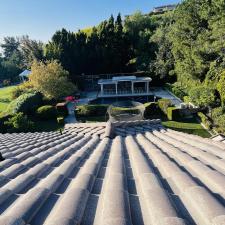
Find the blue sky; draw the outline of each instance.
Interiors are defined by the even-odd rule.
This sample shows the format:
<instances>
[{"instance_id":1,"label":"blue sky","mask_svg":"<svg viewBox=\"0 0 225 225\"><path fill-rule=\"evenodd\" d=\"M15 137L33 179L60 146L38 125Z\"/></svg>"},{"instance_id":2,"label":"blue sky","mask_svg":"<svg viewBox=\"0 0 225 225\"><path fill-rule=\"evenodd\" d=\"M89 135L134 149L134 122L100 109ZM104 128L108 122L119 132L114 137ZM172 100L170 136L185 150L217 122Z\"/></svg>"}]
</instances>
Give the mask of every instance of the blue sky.
<instances>
[{"instance_id":1,"label":"blue sky","mask_svg":"<svg viewBox=\"0 0 225 225\"><path fill-rule=\"evenodd\" d=\"M181 2L178 0L0 0L0 39L5 36L19 36L27 34L32 38L44 41L48 41L56 30L63 28L73 31L95 25L103 20L108 18L111 14L116 15L121 12L122 16L130 14L138 10L142 11L144 13L150 12L154 8L152 7Z\"/></svg>"}]
</instances>

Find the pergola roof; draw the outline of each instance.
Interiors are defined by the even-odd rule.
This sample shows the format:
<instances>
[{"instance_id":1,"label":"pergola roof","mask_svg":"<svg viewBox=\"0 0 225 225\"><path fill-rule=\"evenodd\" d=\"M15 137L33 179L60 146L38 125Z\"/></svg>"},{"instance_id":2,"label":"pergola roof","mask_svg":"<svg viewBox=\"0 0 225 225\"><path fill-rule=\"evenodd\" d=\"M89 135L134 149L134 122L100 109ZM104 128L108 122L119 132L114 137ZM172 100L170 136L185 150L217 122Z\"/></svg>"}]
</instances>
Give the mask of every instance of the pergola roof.
<instances>
[{"instance_id":1,"label":"pergola roof","mask_svg":"<svg viewBox=\"0 0 225 225\"><path fill-rule=\"evenodd\" d=\"M18 75L21 77L28 77L31 73L31 71L29 70L24 70L23 72Z\"/></svg>"},{"instance_id":2,"label":"pergola roof","mask_svg":"<svg viewBox=\"0 0 225 225\"><path fill-rule=\"evenodd\" d=\"M98 82L98 84L115 84L115 83L128 81L135 82L150 82L153 80L149 77L144 77L128 76L121 76L119 77L114 77L111 79L100 79Z\"/></svg>"}]
</instances>

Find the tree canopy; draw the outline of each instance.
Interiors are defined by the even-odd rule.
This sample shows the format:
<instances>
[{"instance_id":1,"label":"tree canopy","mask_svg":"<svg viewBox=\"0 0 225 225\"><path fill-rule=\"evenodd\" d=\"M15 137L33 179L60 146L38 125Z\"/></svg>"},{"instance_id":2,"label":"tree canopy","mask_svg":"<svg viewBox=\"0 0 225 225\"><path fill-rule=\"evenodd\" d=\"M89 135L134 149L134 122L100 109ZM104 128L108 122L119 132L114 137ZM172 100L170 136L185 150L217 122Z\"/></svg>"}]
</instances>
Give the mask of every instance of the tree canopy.
<instances>
[{"instance_id":1,"label":"tree canopy","mask_svg":"<svg viewBox=\"0 0 225 225\"><path fill-rule=\"evenodd\" d=\"M63 66L56 61L47 61L46 63L40 62L35 61L32 65L31 68L31 74L29 77L29 81L31 85L35 88L35 90L39 91L46 97L50 99L55 99L57 100L61 98L71 94L76 91L76 87L70 82L69 83L68 77L69 73L61 67Z\"/></svg>"}]
</instances>

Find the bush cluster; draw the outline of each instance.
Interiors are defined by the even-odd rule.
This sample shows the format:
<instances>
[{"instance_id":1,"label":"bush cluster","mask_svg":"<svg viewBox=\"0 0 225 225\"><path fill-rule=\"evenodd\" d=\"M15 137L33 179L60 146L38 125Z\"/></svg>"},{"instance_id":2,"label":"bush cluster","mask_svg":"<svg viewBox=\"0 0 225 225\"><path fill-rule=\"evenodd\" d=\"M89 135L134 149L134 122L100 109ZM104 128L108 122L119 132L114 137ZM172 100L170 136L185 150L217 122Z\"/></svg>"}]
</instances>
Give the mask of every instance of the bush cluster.
<instances>
[{"instance_id":1,"label":"bush cluster","mask_svg":"<svg viewBox=\"0 0 225 225\"><path fill-rule=\"evenodd\" d=\"M198 116L203 124L204 124L207 129L211 129L213 124L212 123L206 115L201 112L198 112Z\"/></svg>"},{"instance_id":2,"label":"bush cluster","mask_svg":"<svg viewBox=\"0 0 225 225\"><path fill-rule=\"evenodd\" d=\"M59 105L57 107L56 105L57 115L58 115L62 117L64 117L68 116L68 112L69 113L66 105L61 105L63 106Z\"/></svg>"},{"instance_id":3,"label":"bush cluster","mask_svg":"<svg viewBox=\"0 0 225 225\"><path fill-rule=\"evenodd\" d=\"M76 109L76 115L79 117L88 116L92 117L90 116L104 116L107 112L108 105L81 105L83 106L78 106Z\"/></svg>"},{"instance_id":4,"label":"bush cluster","mask_svg":"<svg viewBox=\"0 0 225 225\"><path fill-rule=\"evenodd\" d=\"M12 118L12 115L2 115L0 118L0 133L6 133L7 131L7 127L5 123L7 121L11 118Z\"/></svg>"},{"instance_id":5,"label":"bush cluster","mask_svg":"<svg viewBox=\"0 0 225 225\"><path fill-rule=\"evenodd\" d=\"M156 115L161 113L161 111L160 110L157 102L151 102L149 103L145 103L144 106L145 104L145 109L144 116L146 119L150 119Z\"/></svg>"},{"instance_id":6,"label":"bush cluster","mask_svg":"<svg viewBox=\"0 0 225 225\"><path fill-rule=\"evenodd\" d=\"M46 106L42 106L37 109L36 114L38 118L38 119L43 120L55 120L57 116L57 112L55 107L50 105L44 105Z\"/></svg>"},{"instance_id":7,"label":"bush cluster","mask_svg":"<svg viewBox=\"0 0 225 225\"><path fill-rule=\"evenodd\" d=\"M185 95L186 95L186 94L182 87L178 85L175 84L171 85L173 84L168 84L168 82L165 86L168 90L174 94L174 95L183 100Z\"/></svg>"},{"instance_id":8,"label":"bush cluster","mask_svg":"<svg viewBox=\"0 0 225 225\"><path fill-rule=\"evenodd\" d=\"M163 111L161 112L164 112L165 115L167 115L167 111L168 107L171 107L172 105L172 104L171 100L167 99L160 99L159 101L158 99L158 104L159 108Z\"/></svg>"},{"instance_id":9,"label":"bush cluster","mask_svg":"<svg viewBox=\"0 0 225 225\"><path fill-rule=\"evenodd\" d=\"M172 88L172 93L179 98L183 100L185 95L186 95L184 91L179 87L175 86L174 86Z\"/></svg>"},{"instance_id":10,"label":"bush cluster","mask_svg":"<svg viewBox=\"0 0 225 225\"><path fill-rule=\"evenodd\" d=\"M217 132L221 133L225 133L225 113L223 107L217 107L219 108L214 108L212 111L212 117L215 127L215 128L217 131Z\"/></svg>"},{"instance_id":11,"label":"bush cluster","mask_svg":"<svg viewBox=\"0 0 225 225\"><path fill-rule=\"evenodd\" d=\"M12 117L8 118L8 120L4 121L5 131L10 133L15 132L29 132L33 130L34 128L34 124L33 122L29 120L27 116L20 112L13 115Z\"/></svg>"},{"instance_id":12,"label":"bush cluster","mask_svg":"<svg viewBox=\"0 0 225 225\"><path fill-rule=\"evenodd\" d=\"M180 118L180 109L179 109L175 107L168 107L167 110L167 117L170 121L171 120L175 121Z\"/></svg>"},{"instance_id":13,"label":"bush cluster","mask_svg":"<svg viewBox=\"0 0 225 225\"><path fill-rule=\"evenodd\" d=\"M42 104L42 95L38 92L33 93L23 94L16 99L10 103L7 109L7 113L9 114L13 114L21 112L27 115L29 115L33 114L38 107Z\"/></svg>"}]
</instances>

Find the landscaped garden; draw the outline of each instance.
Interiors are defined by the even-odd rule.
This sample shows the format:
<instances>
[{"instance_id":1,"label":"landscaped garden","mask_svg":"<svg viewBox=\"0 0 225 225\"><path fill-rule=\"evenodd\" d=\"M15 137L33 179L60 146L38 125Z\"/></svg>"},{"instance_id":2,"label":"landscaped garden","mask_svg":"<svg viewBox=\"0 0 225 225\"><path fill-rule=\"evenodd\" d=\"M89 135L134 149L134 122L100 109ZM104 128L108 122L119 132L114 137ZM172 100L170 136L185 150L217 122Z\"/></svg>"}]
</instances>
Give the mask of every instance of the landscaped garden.
<instances>
[{"instance_id":1,"label":"landscaped garden","mask_svg":"<svg viewBox=\"0 0 225 225\"><path fill-rule=\"evenodd\" d=\"M3 102L0 117L0 129L2 133L9 132L23 132L46 131L54 131L63 128L64 124L64 118L69 114L65 102L61 105L57 104L57 102L67 100L62 96L66 96L76 90L75 86L67 80L67 73L56 61L52 61L45 64L35 62L32 66L32 75L28 81L17 86L8 87L0 89L0 98Z\"/></svg>"},{"instance_id":2,"label":"landscaped garden","mask_svg":"<svg viewBox=\"0 0 225 225\"><path fill-rule=\"evenodd\" d=\"M176 107L172 106L172 103L167 99L162 99L157 102L145 103L145 110L144 115L145 119L161 119L163 125L167 128L173 129L182 132L198 135L204 137L211 137L210 133L200 124L198 115L194 114L192 118L186 118L180 115L179 111ZM109 118L107 113L107 109L109 105L103 105L86 105L78 106L75 113L78 121L81 122L106 122Z\"/></svg>"},{"instance_id":3,"label":"landscaped garden","mask_svg":"<svg viewBox=\"0 0 225 225\"><path fill-rule=\"evenodd\" d=\"M8 87L0 88L0 113L6 110L6 109L8 105L12 100L12 92L15 88L15 86L10 86Z\"/></svg>"}]
</instances>

